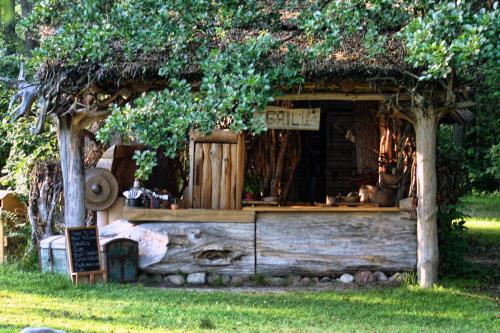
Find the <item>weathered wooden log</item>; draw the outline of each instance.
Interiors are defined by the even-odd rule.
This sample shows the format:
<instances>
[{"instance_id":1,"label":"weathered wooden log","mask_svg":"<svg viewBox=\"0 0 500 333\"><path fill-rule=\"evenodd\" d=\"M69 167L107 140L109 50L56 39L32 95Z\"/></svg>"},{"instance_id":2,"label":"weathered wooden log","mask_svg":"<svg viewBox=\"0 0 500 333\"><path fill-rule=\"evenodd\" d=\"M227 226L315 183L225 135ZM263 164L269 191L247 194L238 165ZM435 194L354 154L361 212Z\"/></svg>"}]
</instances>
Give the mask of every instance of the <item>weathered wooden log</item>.
<instances>
[{"instance_id":1,"label":"weathered wooden log","mask_svg":"<svg viewBox=\"0 0 500 333\"><path fill-rule=\"evenodd\" d=\"M416 160L417 196L418 200L417 213L418 260L418 277L420 286L424 288L432 287L438 280L438 270L439 256L437 222L437 205L436 201L437 189L436 160L436 136L439 117L433 108L430 107L426 110L415 111L416 119L415 125L416 141Z\"/></svg>"},{"instance_id":2,"label":"weathered wooden log","mask_svg":"<svg viewBox=\"0 0 500 333\"><path fill-rule=\"evenodd\" d=\"M265 275L284 276L291 274L309 275L313 276L328 275L338 272L347 271L364 270L401 271L415 268L417 244L415 221L405 218L407 213L394 212L368 213L357 212L353 213L315 213L311 212L299 213L266 212L257 214L256 227L256 261L257 272Z\"/></svg>"},{"instance_id":3,"label":"weathered wooden log","mask_svg":"<svg viewBox=\"0 0 500 333\"><path fill-rule=\"evenodd\" d=\"M69 115L55 118L58 138L62 173L63 177L64 199L64 219L66 227L76 227L85 226L86 220L85 199L84 184L85 186L83 159L83 145L84 137L82 128L79 127L73 116Z\"/></svg>"},{"instance_id":4,"label":"weathered wooden log","mask_svg":"<svg viewBox=\"0 0 500 333\"><path fill-rule=\"evenodd\" d=\"M156 229L166 232L169 238L168 250L161 262L147 267L146 271L154 273L168 274L202 272L213 272L230 275L253 275L255 266L254 237L254 223L174 223L156 223Z\"/></svg>"}]
</instances>

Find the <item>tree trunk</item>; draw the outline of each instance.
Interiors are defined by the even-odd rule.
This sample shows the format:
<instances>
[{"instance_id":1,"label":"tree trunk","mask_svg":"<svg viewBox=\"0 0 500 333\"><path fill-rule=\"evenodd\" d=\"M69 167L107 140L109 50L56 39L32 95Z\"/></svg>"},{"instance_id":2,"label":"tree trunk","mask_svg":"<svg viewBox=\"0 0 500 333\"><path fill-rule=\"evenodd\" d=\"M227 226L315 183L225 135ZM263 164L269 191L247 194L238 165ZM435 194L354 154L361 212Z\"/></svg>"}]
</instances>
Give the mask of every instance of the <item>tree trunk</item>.
<instances>
[{"instance_id":1,"label":"tree trunk","mask_svg":"<svg viewBox=\"0 0 500 333\"><path fill-rule=\"evenodd\" d=\"M417 237L418 241L417 258L417 266L419 283L422 288L426 288L430 287L437 282L438 276L438 264L439 258L437 224L437 213L436 194L437 188L436 165L436 135L438 119L433 109L429 108L423 112L417 112L416 117L415 129L416 135L417 182L417 194L418 198L417 217Z\"/></svg>"},{"instance_id":2,"label":"tree trunk","mask_svg":"<svg viewBox=\"0 0 500 333\"><path fill-rule=\"evenodd\" d=\"M84 188L85 184L83 158L84 134L82 129L78 127L74 118L69 115L61 116L56 119L57 132L59 144L64 193L64 220L66 227L74 227L85 226L86 220L85 197Z\"/></svg>"},{"instance_id":3,"label":"tree trunk","mask_svg":"<svg viewBox=\"0 0 500 333\"><path fill-rule=\"evenodd\" d=\"M31 32L27 31L25 34L25 45L26 51L28 55L31 55L32 50L33 50L38 46L38 42L37 41L33 36ZM20 0L22 16L24 18L28 17L32 11L33 7L33 0Z\"/></svg>"},{"instance_id":4,"label":"tree trunk","mask_svg":"<svg viewBox=\"0 0 500 333\"><path fill-rule=\"evenodd\" d=\"M11 55L16 53L16 41L17 37L15 31L16 22L15 15L15 0L8 0L3 2L4 12L12 13L12 17L10 21L6 22L3 33L5 42L5 49L6 55Z\"/></svg>"}]
</instances>

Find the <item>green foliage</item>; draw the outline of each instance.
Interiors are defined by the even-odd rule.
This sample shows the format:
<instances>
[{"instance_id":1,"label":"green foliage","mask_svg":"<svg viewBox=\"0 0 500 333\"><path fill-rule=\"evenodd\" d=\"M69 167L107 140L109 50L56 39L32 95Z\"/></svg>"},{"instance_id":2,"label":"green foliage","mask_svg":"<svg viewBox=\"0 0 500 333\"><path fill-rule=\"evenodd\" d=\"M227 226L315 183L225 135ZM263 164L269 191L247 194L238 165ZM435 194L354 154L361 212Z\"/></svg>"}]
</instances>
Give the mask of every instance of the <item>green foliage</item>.
<instances>
[{"instance_id":1,"label":"green foliage","mask_svg":"<svg viewBox=\"0 0 500 333\"><path fill-rule=\"evenodd\" d=\"M491 166L487 170L496 180L500 180L500 143L497 144L492 146L489 152L488 156L491 162Z\"/></svg>"},{"instance_id":2,"label":"green foliage","mask_svg":"<svg viewBox=\"0 0 500 333\"><path fill-rule=\"evenodd\" d=\"M50 124L46 124L46 129L42 134L36 135L30 134L29 130L34 120L30 119L21 119L13 123L7 116L0 124L0 149L5 152L8 151L8 156L2 171L5 175L0 179L3 186L15 189L17 193L27 195L29 188L29 173L36 161L49 160L54 160L58 158L57 140L55 130Z\"/></svg>"},{"instance_id":3,"label":"green foliage","mask_svg":"<svg viewBox=\"0 0 500 333\"><path fill-rule=\"evenodd\" d=\"M37 252L33 247L31 242L32 234L32 229L28 219L25 217L19 216L12 212L4 211L0 211L0 218L4 221L4 225L8 244L7 251L7 258L10 263L14 263L19 268L25 270L32 270L37 268L38 261Z\"/></svg>"},{"instance_id":4,"label":"green foliage","mask_svg":"<svg viewBox=\"0 0 500 333\"><path fill-rule=\"evenodd\" d=\"M416 67L421 67L425 69L420 79L446 78L454 71L461 75L468 74L469 69L481 59L498 59L500 50L497 44L497 37L500 30L500 18L497 3L493 4L493 9L488 11L484 8L478 10L474 1L453 1L427 1L428 10L421 16L413 18L402 32L408 49L408 61Z\"/></svg>"},{"instance_id":5,"label":"green foliage","mask_svg":"<svg viewBox=\"0 0 500 333\"><path fill-rule=\"evenodd\" d=\"M491 62L479 69L474 88L477 106L473 108L475 119L473 126L467 128L466 139L464 147L465 151L464 166L467 170L470 183L470 187L479 192L486 191L492 192L499 189L500 179L496 172L498 164L498 148L494 148L500 143L500 107L500 91L498 88L498 82L500 82L500 62Z\"/></svg>"},{"instance_id":6,"label":"green foliage","mask_svg":"<svg viewBox=\"0 0 500 333\"><path fill-rule=\"evenodd\" d=\"M467 230L465 226L465 215L459 211L452 205L440 206L438 213L438 233L440 257L440 273L446 275L459 275L465 273L469 267L466 263L464 257L467 251L467 244L465 235Z\"/></svg>"},{"instance_id":7,"label":"green foliage","mask_svg":"<svg viewBox=\"0 0 500 333\"><path fill-rule=\"evenodd\" d=\"M197 128L205 133L221 128L259 133L265 129L261 111L279 91L303 82L303 62L328 57L340 50L339 46L355 37L362 36L368 58L383 54L389 38L400 38L406 46L407 61L422 73L421 79L444 79L453 72L466 77L476 64L498 59L497 39L499 23L497 4L486 7L478 1L443 2L431 0L409 1L374 0L370 1L275 1L270 6L267 2L254 0L217 2L205 0L164 1L150 0L143 1L127 0L114 1L100 0L71 1L67 0L40 0L35 3L33 15L23 22L24 29L43 36L41 48L34 53L34 62L39 64L49 59L60 59L71 65L84 65L90 62L112 67L116 61L142 62L151 54L163 54L157 64L159 74L165 77L168 87L162 91L145 94L133 103L122 108L114 107L112 115L98 137L105 141L116 131L155 149L162 147L168 156L173 156L179 148L185 144L187 131ZM306 37L307 43L299 49L292 43L293 37L282 37L283 21ZM189 84L184 80L194 73L200 73ZM271 61L270 54L280 58L279 62ZM298 14L283 19L291 12Z\"/></svg>"},{"instance_id":8,"label":"green foliage","mask_svg":"<svg viewBox=\"0 0 500 333\"><path fill-rule=\"evenodd\" d=\"M137 167L135 174L136 179L142 182L147 181L153 172L153 168L157 165L156 158L156 154L148 149L143 151L135 151L133 158L135 160Z\"/></svg>"},{"instance_id":9,"label":"green foliage","mask_svg":"<svg viewBox=\"0 0 500 333\"><path fill-rule=\"evenodd\" d=\"M0 17L3 22L7 24L8 24L14 19L15 13L14 2L11 0L0 0Z\"/></svg>"}]
</instances>

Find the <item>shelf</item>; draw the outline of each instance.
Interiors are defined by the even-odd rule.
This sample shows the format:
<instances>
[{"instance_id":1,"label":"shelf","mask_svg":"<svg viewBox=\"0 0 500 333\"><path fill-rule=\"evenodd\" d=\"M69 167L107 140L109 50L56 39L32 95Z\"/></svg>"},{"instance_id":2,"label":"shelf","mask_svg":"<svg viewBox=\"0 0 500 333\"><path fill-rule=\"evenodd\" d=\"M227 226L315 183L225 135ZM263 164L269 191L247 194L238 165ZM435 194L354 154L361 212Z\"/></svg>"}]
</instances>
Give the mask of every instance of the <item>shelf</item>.
<instances>
[{"instance_id":1,"label":"shelf","mask_svg":"<svg viewBox=\"0 0 500 333\"><path fill-rule=\"evenodd\" d=\"M124 219L130 222L207 222L244 223L255 223L255 211L231 210L194 209L178 209L174 210L168 209L154 209L140 208L124 207L123 213Z\"/></svg>"}]
</instances>

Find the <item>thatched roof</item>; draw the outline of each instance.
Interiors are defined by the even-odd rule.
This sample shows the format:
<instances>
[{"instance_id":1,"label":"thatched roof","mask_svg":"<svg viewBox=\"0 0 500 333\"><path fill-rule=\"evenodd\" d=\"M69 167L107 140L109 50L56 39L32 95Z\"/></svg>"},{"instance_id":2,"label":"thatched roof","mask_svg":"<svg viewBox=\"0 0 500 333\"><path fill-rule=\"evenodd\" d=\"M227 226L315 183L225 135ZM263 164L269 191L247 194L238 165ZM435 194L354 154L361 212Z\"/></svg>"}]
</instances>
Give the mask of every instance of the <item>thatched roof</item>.
<instances>
[{"instance_id":1,"label":"thatched roof","mask_svg":"<svg viewBox=\"0 0 500 333\"><path fill-rule=\"evenodd\" d=\"M404 60L405 54L403 44L393 36L389 35L385 47L384 53L371 57L363 44L363 36L359 35L341 43L338 47L330 53L313 60L305 58L301 60L301 74L307 82L324 81L340 81L345 79L363 81L373 78L382 77L389 77L400 78L406 70L411 70ZM168 51L138 54L132 58L125 58L120 43L116 42L113 47L114 53L110 60L105 63L87 62L77 65L69 65L65 59L50 60L39 71L37 75L40 84L52 84L54 77L64 73L64 78L60 84L61 89L71 91L76 91L91 84L103 84L117 87L130 80L146 82L166 81L166 78L159 75L159 70L169 59ZM258 30L236 30L231 32L222 40L213 41L213 47L224 48L229 42L240 42L255 36L263 32ZM298 35L287 42L301 50L305 50L315 42L302 35ZM272 51L267 57L272 62L278 64L283 61L287 48L283 47ZM187 79L195 79L201 75L198 65L194 62L185 68L184 74ZM284 30L273 34L275 38L286 39L298 31L288 27Z\"/></svg>"}]
</instances>

